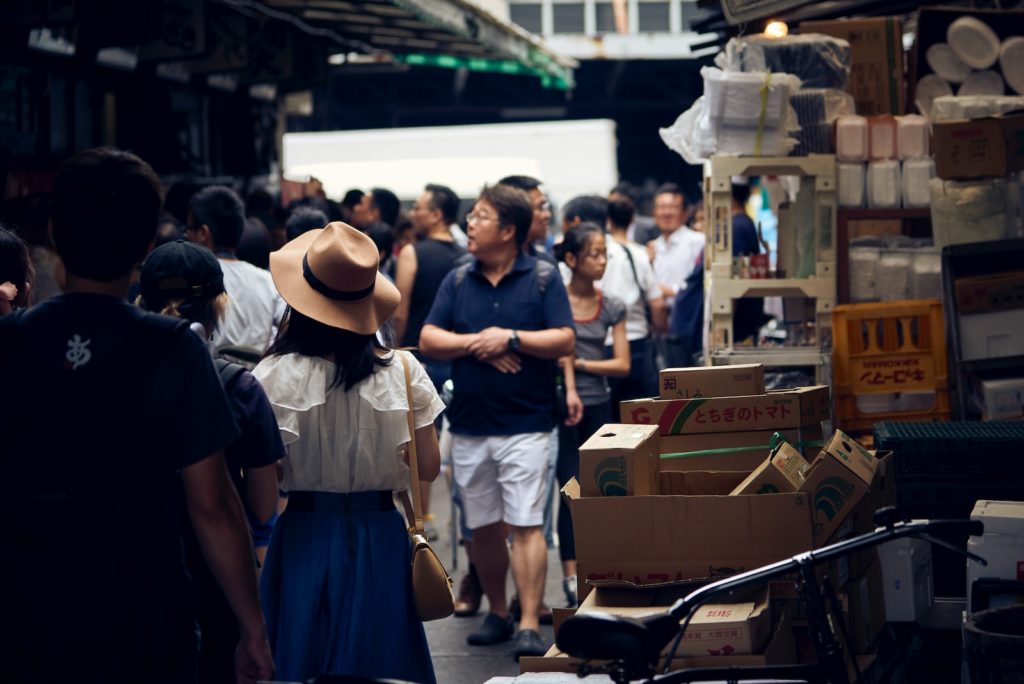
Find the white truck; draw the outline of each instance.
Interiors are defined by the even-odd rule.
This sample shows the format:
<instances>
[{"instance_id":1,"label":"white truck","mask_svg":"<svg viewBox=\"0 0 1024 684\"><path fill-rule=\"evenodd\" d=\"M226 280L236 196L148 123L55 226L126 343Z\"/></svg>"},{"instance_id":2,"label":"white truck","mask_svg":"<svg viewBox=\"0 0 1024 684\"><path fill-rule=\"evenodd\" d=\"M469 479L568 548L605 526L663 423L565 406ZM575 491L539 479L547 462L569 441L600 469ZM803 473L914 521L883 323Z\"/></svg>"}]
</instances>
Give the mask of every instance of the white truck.
<instances>
[{"instance_id":1,"label":"white truck","mask_svg":"<svg viewBox=\"0 0 1024 684\"><path fill-rule=\"evenodd\" d=\"M618 181L616 125L610 119L385 129L285 134L283 142L284 178L298 181L312 175L321 181L328 196L337 200L349 189L389 188L403 201L416 198L428 182L449 185L461 198L472 200L485 184L492 184L505 176L515 174L531 175L541 180L552 200L559 204L584 193L605 196Z\"/></svg>"}]
</instances>

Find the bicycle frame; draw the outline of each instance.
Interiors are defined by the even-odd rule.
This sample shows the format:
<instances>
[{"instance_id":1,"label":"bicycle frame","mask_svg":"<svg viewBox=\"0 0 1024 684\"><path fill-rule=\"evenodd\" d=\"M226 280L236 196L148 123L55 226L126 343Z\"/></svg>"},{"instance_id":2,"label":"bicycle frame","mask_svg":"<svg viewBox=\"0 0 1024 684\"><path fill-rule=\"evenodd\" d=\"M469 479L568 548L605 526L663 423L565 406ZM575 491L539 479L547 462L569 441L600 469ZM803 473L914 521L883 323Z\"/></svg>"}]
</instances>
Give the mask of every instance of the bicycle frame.
<instances>
[{"instance_id":1,"label":"bicycle frame","mask_svg":"<svg viewBox=\"0 0 1024 684\"><path fill-rule=\"evenodd\" d=\"M829 621L829 614L814 569L820 564L903 537L918 537L955 550L983 565L988 563L977 555L931 536L929 532L953 534L981 535L984 527L980 521L960 520L924 520L895 522L895 511L890 508L879 510L874 519L881 525L871 532L714 582L696 590L676 602L665 614L681 623L664 663L663 675L647 681L663 684L674 684L711 679L735 681L741 676L746 678L767 676L790 679L794 676L810 681L824 680L836 684L848 684L849 680L842 648ZM774 666L754 668L737 667L685 670L669 673L671 661L696 610L716 597L793 573L799 576L800 593L806 604L818 661L816 665ZM636 664L622 658L610 666L620 681L624 681L622 673L636 670ZM580 672L592 671L584 665Z\"/></svg>"}]
</instances>

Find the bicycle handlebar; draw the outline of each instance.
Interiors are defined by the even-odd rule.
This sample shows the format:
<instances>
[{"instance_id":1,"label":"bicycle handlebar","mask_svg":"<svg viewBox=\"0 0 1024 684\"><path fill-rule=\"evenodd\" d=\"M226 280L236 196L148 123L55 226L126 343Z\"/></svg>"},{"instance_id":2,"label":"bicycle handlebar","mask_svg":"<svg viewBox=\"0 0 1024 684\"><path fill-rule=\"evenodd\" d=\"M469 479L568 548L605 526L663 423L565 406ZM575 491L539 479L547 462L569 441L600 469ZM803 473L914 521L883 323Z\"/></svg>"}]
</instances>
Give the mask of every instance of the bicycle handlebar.
<instances>
[{"instance_id":1,"label":"bicycle handlebar","mask_svg":"<svg viewBox=\"0 0 1024 684\"><path fill-rule=\"evenodd\" d=\"M981 521L969 520L914 520L892 523L869 532L816 550L808 551L778 562L738 574L709 584L676 601L668 612L679 620L685 618L702 605L714 597L757 581L764 581L790 574L806 564L813 565L900 538L912 536L926 536L930 533L942 535L964 535L977 536L983 534L984 526ZM966 550L961 550L964 555L983 565L988 565L986 560Z\"/></svg>"}]
</instances>

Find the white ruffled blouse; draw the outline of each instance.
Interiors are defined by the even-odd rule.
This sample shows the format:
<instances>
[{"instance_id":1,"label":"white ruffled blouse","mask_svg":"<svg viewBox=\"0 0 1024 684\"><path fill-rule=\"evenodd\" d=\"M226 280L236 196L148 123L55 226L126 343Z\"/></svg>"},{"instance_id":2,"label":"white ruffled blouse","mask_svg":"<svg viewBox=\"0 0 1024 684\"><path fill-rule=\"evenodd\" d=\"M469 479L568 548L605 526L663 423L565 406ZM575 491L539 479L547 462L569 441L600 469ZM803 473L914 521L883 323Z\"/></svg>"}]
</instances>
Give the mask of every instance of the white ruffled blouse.
<instances>
[{"instance_id":1,"label":"white ruffled blouse","mask_svg":"<svg viewBox=\"0 0 1024 684\"><path fill-rule=\"evenodd\" d=\"M382 490L400 491L409 487L409 469L401 459L399 447L410 441L407 419L408 404L402 363L396 354L405 354L410 366L415 425L417 429L431 424L445 408L424 369L409 352L398 351L390 353L391 363L385 367L376 367L371 375L346 393L343 387L329 388L336 366L323 358L294 354L270 357L260 362L253 373L263 386L272 405L288 454L284 462L283 490L346 492Z\"/></svg>"}]
</instances>

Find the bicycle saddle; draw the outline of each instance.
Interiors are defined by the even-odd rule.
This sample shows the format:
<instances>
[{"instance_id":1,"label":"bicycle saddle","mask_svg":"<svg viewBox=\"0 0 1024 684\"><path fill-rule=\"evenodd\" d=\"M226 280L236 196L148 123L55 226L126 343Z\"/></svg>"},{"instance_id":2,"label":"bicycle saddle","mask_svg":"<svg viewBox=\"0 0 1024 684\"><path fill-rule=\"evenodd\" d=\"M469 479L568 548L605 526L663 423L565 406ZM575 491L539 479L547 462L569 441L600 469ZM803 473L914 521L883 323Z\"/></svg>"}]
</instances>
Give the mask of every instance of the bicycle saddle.
<instances>
[{"instance_id":1,"label":"bicycle saddle","mask_svg":"<svg viewBox=\"0 0 1024 684\"><path fill-rule=\"evenodd\" d=\"M655 663L663 649L679 631L679 620L666 614L637 619L598 613L587 613L569 618L560 628L556 640L558 648L571 656L584 659L617 660L632 662Z\"/></svg>"}]
</instances>

